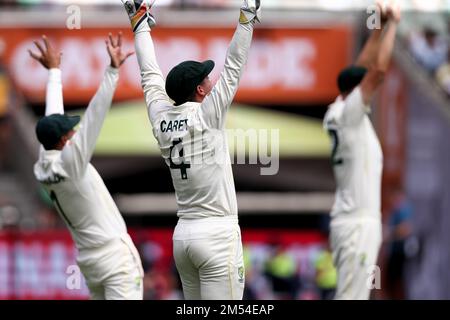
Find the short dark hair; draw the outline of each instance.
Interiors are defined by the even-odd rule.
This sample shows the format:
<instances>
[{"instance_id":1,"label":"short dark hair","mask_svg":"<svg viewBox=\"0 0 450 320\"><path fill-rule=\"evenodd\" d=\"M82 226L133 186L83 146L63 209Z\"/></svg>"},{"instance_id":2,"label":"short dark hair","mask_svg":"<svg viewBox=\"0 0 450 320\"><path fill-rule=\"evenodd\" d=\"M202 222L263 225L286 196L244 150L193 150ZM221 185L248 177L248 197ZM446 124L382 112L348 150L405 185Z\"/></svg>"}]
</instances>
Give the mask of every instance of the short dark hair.
<instances>
[{"instance_id":1,"label":"short dark hair","mask_svg":"<svg viewBox=\"0 0 450 320\"><path fill-rule=\"evenodd\" d=\"M364 67L352 65L352 66L346 68L341 71L338 77L337 83L341 94L349 93L356 87L360 84L367 72L367 69Z\"/></svg>"},{"instance_id":2,"label":"short dark hair","mask_svg":"<svg viewBox=\"0 0 450 320\"><path fill-rule=\"evenodd\" d=\"M57 145L57 144L44 144L42 145L44 149L48 151L51 150L55 150Z\"/></svg>"},{"instance_id":3,"label":"short dark hair","mask_svg":"<svg viewBox=\"0 0 450 320\"><path fill-rule=\"evenodd\" d=\"M183 100L179 103L175 103L175 105L180 105L188 101L193 101L196 95L197 91L197 86L188 97L187 95L187 98Z\"/></svg>"}]
</instances>

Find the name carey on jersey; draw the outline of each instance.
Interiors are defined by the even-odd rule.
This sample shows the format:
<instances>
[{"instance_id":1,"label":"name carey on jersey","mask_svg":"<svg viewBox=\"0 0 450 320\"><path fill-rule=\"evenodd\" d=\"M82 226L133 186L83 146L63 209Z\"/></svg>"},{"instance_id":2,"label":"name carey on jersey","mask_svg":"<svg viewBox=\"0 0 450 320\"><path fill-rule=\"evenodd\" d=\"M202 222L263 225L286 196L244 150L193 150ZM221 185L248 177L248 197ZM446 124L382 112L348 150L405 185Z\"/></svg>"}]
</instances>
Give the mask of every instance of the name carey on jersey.
<instances>
[{"instance_id":1,"label":"name carey on jersey","mask_svg":"<svg viewBox=\"0 0 450 320\"><path fill-rule=\"evenodd\" d=\"M188 130L187 123L188 119L183 119L181 120L171 120L167 122L166 120L161 121L160 128L162 132L184 131Z\"/></svg>"}]
</instances>

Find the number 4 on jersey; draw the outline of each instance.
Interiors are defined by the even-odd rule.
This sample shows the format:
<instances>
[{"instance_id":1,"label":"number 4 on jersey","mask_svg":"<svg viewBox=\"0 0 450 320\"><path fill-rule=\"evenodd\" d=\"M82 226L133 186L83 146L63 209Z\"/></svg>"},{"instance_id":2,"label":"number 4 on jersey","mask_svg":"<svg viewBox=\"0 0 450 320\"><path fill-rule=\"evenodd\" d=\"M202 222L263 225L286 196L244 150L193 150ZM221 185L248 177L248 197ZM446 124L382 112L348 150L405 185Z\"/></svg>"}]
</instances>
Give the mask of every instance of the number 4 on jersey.
<instances>
[{"instance_id":1,"label":"number 4 on jersey","mask_svg":"<svg viewBox=\"0 0 450 320\"><path fill-rule=\"evenodd\" d=\"M185 162L184 159L184 150L182 144L182 139L180 138L177 140L173 140L173 144L170 148L170 155L169 160L171 169L179 169L181 174L182 179L184 180L188 179L187 173L187 169L191 168L190 164ZM182 160L178 164L174 163L172 159L180 159Z\"/></svg>"}]
</instances>

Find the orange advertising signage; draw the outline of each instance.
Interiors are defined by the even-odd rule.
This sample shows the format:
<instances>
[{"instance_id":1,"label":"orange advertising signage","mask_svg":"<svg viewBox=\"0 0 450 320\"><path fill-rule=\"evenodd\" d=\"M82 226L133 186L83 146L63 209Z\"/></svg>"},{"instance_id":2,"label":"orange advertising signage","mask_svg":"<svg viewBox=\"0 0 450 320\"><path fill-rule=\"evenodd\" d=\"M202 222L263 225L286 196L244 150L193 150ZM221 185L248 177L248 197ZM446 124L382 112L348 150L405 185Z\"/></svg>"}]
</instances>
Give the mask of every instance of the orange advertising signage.
<instances>
[{"instance_id":1,"label":"orange advertising signage","mask_svg":"<svg viewBox=\"0 0 450 320\"><path fill-rule=\"evenodd\" d=\"M338 27L331 28L303 29L256 29L247 66L235 101L246 103L283 104L329 103L337 96L336 77L340 69L348 64L353 49L351 31L348 27ZM33 47L32 41L37 39L43 34L47 35L63 53L62 69L63 73L64 96L66 103L79 104L87 103L95 92L103 74L103 70L109 62L105 47L104 40L109 32L118 33L119 28L84 28L80 30L52 29L0 29L0 41L4 43L1 59L8 69L17 87L22 90L27 98L33 102L44 102L47 72L29 57L27 50ZM213 59L216 63L216 67L211 76L213 80L217 79L223 67L226 52L234 31L232 28L167 28L161 27L152 32L155 44L157 58L164 75L176 64L186 59L200 60ZM140 74L136 58L134 57L122 67L120 81L115 98L119 100L141 98ZM125 49L133 49L133 34L124 29Z\"/></svg>"}]
</instances>

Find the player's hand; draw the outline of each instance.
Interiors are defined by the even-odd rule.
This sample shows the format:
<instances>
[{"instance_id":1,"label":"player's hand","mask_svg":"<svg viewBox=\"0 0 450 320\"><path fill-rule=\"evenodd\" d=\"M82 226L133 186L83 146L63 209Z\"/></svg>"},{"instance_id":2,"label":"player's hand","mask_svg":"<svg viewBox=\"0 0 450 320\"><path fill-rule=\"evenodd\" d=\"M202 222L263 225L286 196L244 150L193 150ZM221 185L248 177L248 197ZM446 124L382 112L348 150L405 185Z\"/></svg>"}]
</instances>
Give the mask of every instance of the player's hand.
<instances>
[{"instance_id":1,"label":"player's hand","mask_svg":"<svg viewBox=\"0 0 450 320\"><path fill-rule=\"evenodd\" d=\"M375 5L377 6L377 12L379 12L380 16L381 23L384 25L388 20L389 19L388 12L388 5L386 0L377 0Z\"/></svg>"},{"instance_id":2,"label":"player's hand","mask_svg":"<svg viewBox=\"0 0 450 320\"><path fill-rule=\"evenodd\" d=\"M34 51L28 50L31 57L41 63L46 69L60 68L61 60L62 53L54 49L50 43L45 35L42 36L44 46L37 41L34 41L34 43L40 52L40 55L33 52Z\"/></svg>"},{"instance_id":3,"label":"player's hand","mask_svg":"<svg viewBox=\"0 0 450 320\"><path fill-rule=\"evenodd\" d=\"M400 22L401 18L401 11L399 3L396 1L392 1L390 5L388 6L387 10L387 14L390 20L398 24Z\"/></svg>"},{"instance_id":4,"label":"player's hand","mask_svg":"<svg viewBox=\"0 0 450 320\"><path fill-rule=\"evenodd\" d=\"M260 4L260 0L244 0L242 5L240 9L240 15L239 22L242 24L246 24L251 22L256 21L260 22L261 14Z\"/></svg>"},{"instance_id":5,"label":"player's hand","mask_svg":"<svg viewBox=\"0 0 450 320\"><path fill-rule=\"evenodd\" d=\"M109 37L110 38L105 40L105 41L107 48L108 53L111 59L111 67L115 68L119 68L126 60L129 57L135 53L131 51L127 53L122 52L122 34L120 31L117 38L117 40L114 40L112 35L110 32Z\"/></svg>"}]
</instances>

